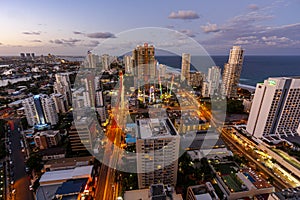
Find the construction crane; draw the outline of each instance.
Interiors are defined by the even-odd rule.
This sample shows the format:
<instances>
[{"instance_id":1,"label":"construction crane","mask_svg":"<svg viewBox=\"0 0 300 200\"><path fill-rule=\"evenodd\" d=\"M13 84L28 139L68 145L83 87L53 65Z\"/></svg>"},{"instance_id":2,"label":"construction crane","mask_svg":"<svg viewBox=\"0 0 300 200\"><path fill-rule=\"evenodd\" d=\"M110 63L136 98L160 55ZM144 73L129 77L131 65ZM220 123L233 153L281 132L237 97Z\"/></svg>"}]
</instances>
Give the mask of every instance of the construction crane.
<instances>
[{"instance_id":1,"label":"construction crane","mask_svg":"<svg viewBox=\"0 0 300 200\"><path fill-rule=\"evenodd\" d=\"M169 97L171 97L171 93L173 88L174 79L174 75L173 73L172 78L171 84L169 92Z\"/></svg>"}]
</instances>

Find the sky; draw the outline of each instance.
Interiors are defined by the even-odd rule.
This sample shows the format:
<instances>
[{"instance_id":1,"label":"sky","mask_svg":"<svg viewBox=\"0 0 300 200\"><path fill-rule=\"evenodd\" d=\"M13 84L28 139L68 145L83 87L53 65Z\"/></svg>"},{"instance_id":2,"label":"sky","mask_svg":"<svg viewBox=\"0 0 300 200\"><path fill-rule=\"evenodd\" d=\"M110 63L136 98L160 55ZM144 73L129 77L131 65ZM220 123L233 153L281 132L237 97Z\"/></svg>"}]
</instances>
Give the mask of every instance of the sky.
<instances>
[{"instance_id":1,"label":"sky","mask_svg":"<svg viewBox=\"0 0 300 200\"><path fill-rule=\"evenodd\" d=\"M156 27L165 28L183 33L200 44L210 55L227 55L232 45L239 45L243 47L246 55L300 55L300 0L294 0L225 0L153 0L149 1L139 0L115 0L110 1L88 0L28 0L24 1L10 0L1 0L0 5L0 56L17 55L21 52L35 52L37 56L41 54L72 55L86 55L87 50L92 50L98 46L107 39L112 40L117 39L119 34L133 29L147 27ZM180 47L180 42L174 40L171 45L176 41Z\"/></svg>"}]
</instances>

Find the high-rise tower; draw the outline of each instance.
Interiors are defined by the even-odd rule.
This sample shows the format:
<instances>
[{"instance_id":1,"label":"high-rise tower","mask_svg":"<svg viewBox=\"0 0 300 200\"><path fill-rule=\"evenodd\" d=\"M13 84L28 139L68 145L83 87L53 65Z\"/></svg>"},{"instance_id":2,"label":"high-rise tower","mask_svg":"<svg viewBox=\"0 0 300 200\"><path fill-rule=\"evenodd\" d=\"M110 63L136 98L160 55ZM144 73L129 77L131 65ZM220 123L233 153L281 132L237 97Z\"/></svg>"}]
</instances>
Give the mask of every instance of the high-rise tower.
<instances>
[{"instance_id":1,"label":"high-rise tower","mask_svg":"<svg viewBox=\"0 0 300 200\"><path fill-rule=\"evenodd\" d=\"M110 66L110 56L107 54L103 54L101 57L102 69L105 70L109 70Z\"/></svg>"},{"instance_id":2,"label":"high-rise tower","mask_svg":"<svg viewBox=\"0 0 300 200\"><path fill-rule=\"evenodd\" d=\"M95 103L95 75L91 73L87 74L84 80L85 85L86 89L85 93L87 100L86 106L93 107L95 107L96 104Z\"/></svg>"},{"instance_id":3,"label":"high-rise tower","mask_svg":"<svg viewBox=\"0 0 300 200\"><path fill-rule=\"evenodd\" d=\"M225 63L224 68L222 80L222 90L224 95L230 98L232 97L236 97L237 95L237 90L241 73L243 61L243 56L244 50L239 46L233 46L230 52L228 63Z\"/></svg>"},{"instance_id":4,"label":"high-rise tower","mask_svg":"<svg viewBox=\"0 0 300 200\"><path fill-rule=\"evenodd\" d=\"M178 160L179 150L180 137L177 132L169 118L156 119L158 118L151 119L147 118L148 119L141 119L137 120L137 140L136 144L137 156L137 160L138 180L139 188L146 188L153 184L162 183L167 184L176 185L177 177Z\"/></svg>"},{"instance_id":5,"label":"high-rise tower","mask_svg":"<svg viewBox=\"0 0 300 200\"><path fill-rule=\"evenodd\" d=\"M134 73L138 81L139 80L144 80L146 84L151 79L155 78L155 77L157 73L155 55L155 49L153 45L149 45L146 43L142 46L138 46L133 50L132 54L132 58L134 69L133 69L135 73Z\"/></svg>"},{"instance_id":6,"label":"high-rise tower","mask_svg":"<svg viewBox=\"0 0 300 200\"><path fill-rule=\"evenodd\" d=\"M262 83L257 84L253 101L248 121L247 128L247 132L248 132L257 138L272 136L282 137L286 136L299 135L300 131L299 122L300 124L300 77L279 77L277 78L270 78L266 80Z\"/></svg>"},{"instance_id":7,"label":"high-rise tower","mask_svg":"<svg viewBox=\"0 0 300 200\"><path fill-rule=\"evenodd\" d=\"M86 59L87 63L86 64L86 68L96 68L98 63L101 62L98 60L100 60L98 55L93 54L92 52L88 51L87 57Z\"/></svg>"},{"instance_id":8,"label":"high-rise tower","mask_svg":"<svg viewBox=\"0 0 300 200\"><path fill-rule=\"evenodd\" d=\"M47 95L43 94L39 94L41 95L36 95L23 100L23 105L25 109L25 113L28 123L30 126L39 125L43 125L47 124L56 125L58 121L58 116L56 112L56 109L55 104L52 98Z\"/></svg>"},{"instance_id":9,"label":"high-rise tower","mask_svg":"<svg viewBox=\"0 0 300 200\"><path fill-rule=\"evenodd\" d=\"M60 74L55 74L56 82L54 84L54 91L55 93L64 95L65 99L67 103L67 107L72 104L71 84L70 81L69 77L69 73L58 73Z\"/></svg>"},{"instance_id":10,"label":"high-rise tower","mask_svg":"<svg viewBox=\"0 0 300 200\"><path fill-rule=\"evenodd\" d=\"M209 84L208 87L208 92L210 96L211 96L215 95L219 93L220 86L221 80L220 82L221 75L221 71L220 67L216 66L211 66L213 67L209 68L208 73L207 80Z\"/></svg>"},{"instance_id":11,"label":"high-rise tower","mask_svg":"<svg viewBox=\"0 0 300 200\"><path fill-rule=\"evenodd\" d=\"M187 82L188 83L189 83L190 75L190 69L191 55L186 53L183 53L182 56L181 71L181 81L182 81L186 80Z\"/></svg>"}]
</instances>

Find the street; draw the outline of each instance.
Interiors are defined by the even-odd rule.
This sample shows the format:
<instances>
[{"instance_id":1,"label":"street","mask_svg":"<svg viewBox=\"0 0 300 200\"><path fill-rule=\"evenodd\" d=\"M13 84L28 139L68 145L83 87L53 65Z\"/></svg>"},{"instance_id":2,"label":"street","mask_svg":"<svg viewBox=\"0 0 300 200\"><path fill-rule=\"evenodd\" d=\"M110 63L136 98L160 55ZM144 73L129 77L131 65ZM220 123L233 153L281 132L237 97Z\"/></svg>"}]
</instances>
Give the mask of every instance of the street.
<instances>
[{"instance_id":1,"label":"street","mask_svg":"<svg viewBox=\"0 0 300 200\"><path fill-rule=\"evenodd\" d=\"M115 136L113 144L111 141L106 144L104 156L104 160L101 167L100 172L98 183L98 186L96 190L96 199L106 199L104 200L114 199L118 195L118 191L114 189L117 187L115 186L117 186L115 182L116 168L119 157L120 153L121 155L121 150L120 145L116 144L120 144L121 135L122 131L118 128L112 128L108 130L108 135L112 135L111 131L112 132L115 132ZM113 151L112 149L112 145L116 145L118 146L113 146ZM109 166L105 165L109 163Z\"/></svg>"},{"instance_id":2,"label":"street","mask_svg":"<svg viewBox=\"0 0 300 200\"><path fill-rule=\"evenodd\" d=\"M29 187L30 183L27 175L25 171L24 154L21 150L20 140L21 138L21 134L18 130L19 126L19 120L11 121L13 125L9 139L11 142L10 148L12 152L10 155L12 161L12 165L10 166L13 172L13 178L14 182L13 187L15 189L15 193L16 193L12 199L17 200L32 200L34 199L33 194L33 192L29 190Z\"/></svg>"}]
</instances>

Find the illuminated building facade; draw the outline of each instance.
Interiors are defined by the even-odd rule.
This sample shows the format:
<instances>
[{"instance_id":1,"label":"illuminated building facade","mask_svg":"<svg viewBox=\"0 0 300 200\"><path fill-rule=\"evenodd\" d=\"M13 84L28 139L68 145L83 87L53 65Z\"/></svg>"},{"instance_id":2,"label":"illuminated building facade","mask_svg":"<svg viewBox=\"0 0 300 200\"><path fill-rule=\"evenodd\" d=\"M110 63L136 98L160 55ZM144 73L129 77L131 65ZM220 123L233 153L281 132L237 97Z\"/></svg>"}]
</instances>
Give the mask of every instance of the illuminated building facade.
<instances>
[{"instance_id":1,"label":"illuminated building facade","mask_svg":"<svg viewBox=\"0 0 300 200\"><path fill-rule=\"evenodd\" d=\"M222 79L222 86L223 94L229 98L238 96L237 95L237 90L239 82L241 71L242 70L243 58L244 50L239 46L233 46L230 52L228 63L225 64Z\"/></svg>"},{"instance_id":2,"label":"illuminated building facade","mask_svg":"<svg viewBox=\"0 0 300 200\"><path fill-rule=\"evenodd\" d=\"M87 103L87 106L91 107L95 107L95 98L96 100L95 95L95 76L93 74L90 74L86 75L86 77L84 81L85 82Z\"/></svg>"},{"instance_id":3,"label":"illuminated building facade","mask_svg":"<svg viewBox=\"0 0 300 200\"><path fill-rule=\"evenodd\" d=\"M43 94L39 94L41 95L36 95L23 100L23 105L25 110L25 114L29 125L31 126L38 125L42 126L47 124L56 125L58 122L58 116L56 110L55 103L52 98L47 95Z\"/></svg>"},{"instance_id":4,"label":"illuminated building facade","mask_svg":"<svg viewBox=\"0 0 300 200\"><path fill-rule=\"evenodd\" d=\"M247 128L247 132L248 132L257 138L260 138L270 136L274 136L281 137L298 135L300 132L299 126L300 118L300 77L279 77L277 78L270 78L266 80L262 83L257 84L253 101L248 121Z\"/></svg>"},{"instance_id":5,"label":"illuminated building facade","mask_svg":"<svg viewBox=\"0 0 300 200\"><path fill-rule=\"evenodd\" d=\"M69 73L58 73L60 74L55 74L56 81L54 83L54 93L60 94L64 95L65 100L66 98L67 107L72 104L71 84L70 81L69 77Z\"/></svg>"},{"instance_id":6,"label":"illuminated building facade","mask_svg":"<svg viewBox=\"0 0 300 200\"><path fill-rule=\"evenodd\" d=\"M175 186L177 179L178 160L180 137L177 132L169 118L157 119L159 118L152 119L148 118L146 119L141 119L137 120L137 132L138 134L136 142L137 158L138 183L140 189L149 187L150 185L159 183L168 184Z\"/></svg>"},{"instance_id":7,"label":"illuminated building facade","mask_svg":"<svg viewBox=\"0 0 300 200\"><path fill-rule=\"evenodd\" d=\"M155 49L153 45L149 45L146 43L142 46L138 46L133 50L132 55L132 60L135 73L134 73L137 77L138 81L143 79L146 83L151 79L155 78L155 77L157 73L155 55Z\"/></svg>"},{"instance_id":8,"label":"illuminated building facade","mask_svg":"<svg viewBox=\"0 0 300 200\"><path fill-rule=\"evenodd\" d=\"M191 55L186 53L183 53L182 56L181 71L181 81L182 81L186 80L187 82L188 83L189 83L190 77L190 67L191 59Z\"/></svg>"}]
</instances>

